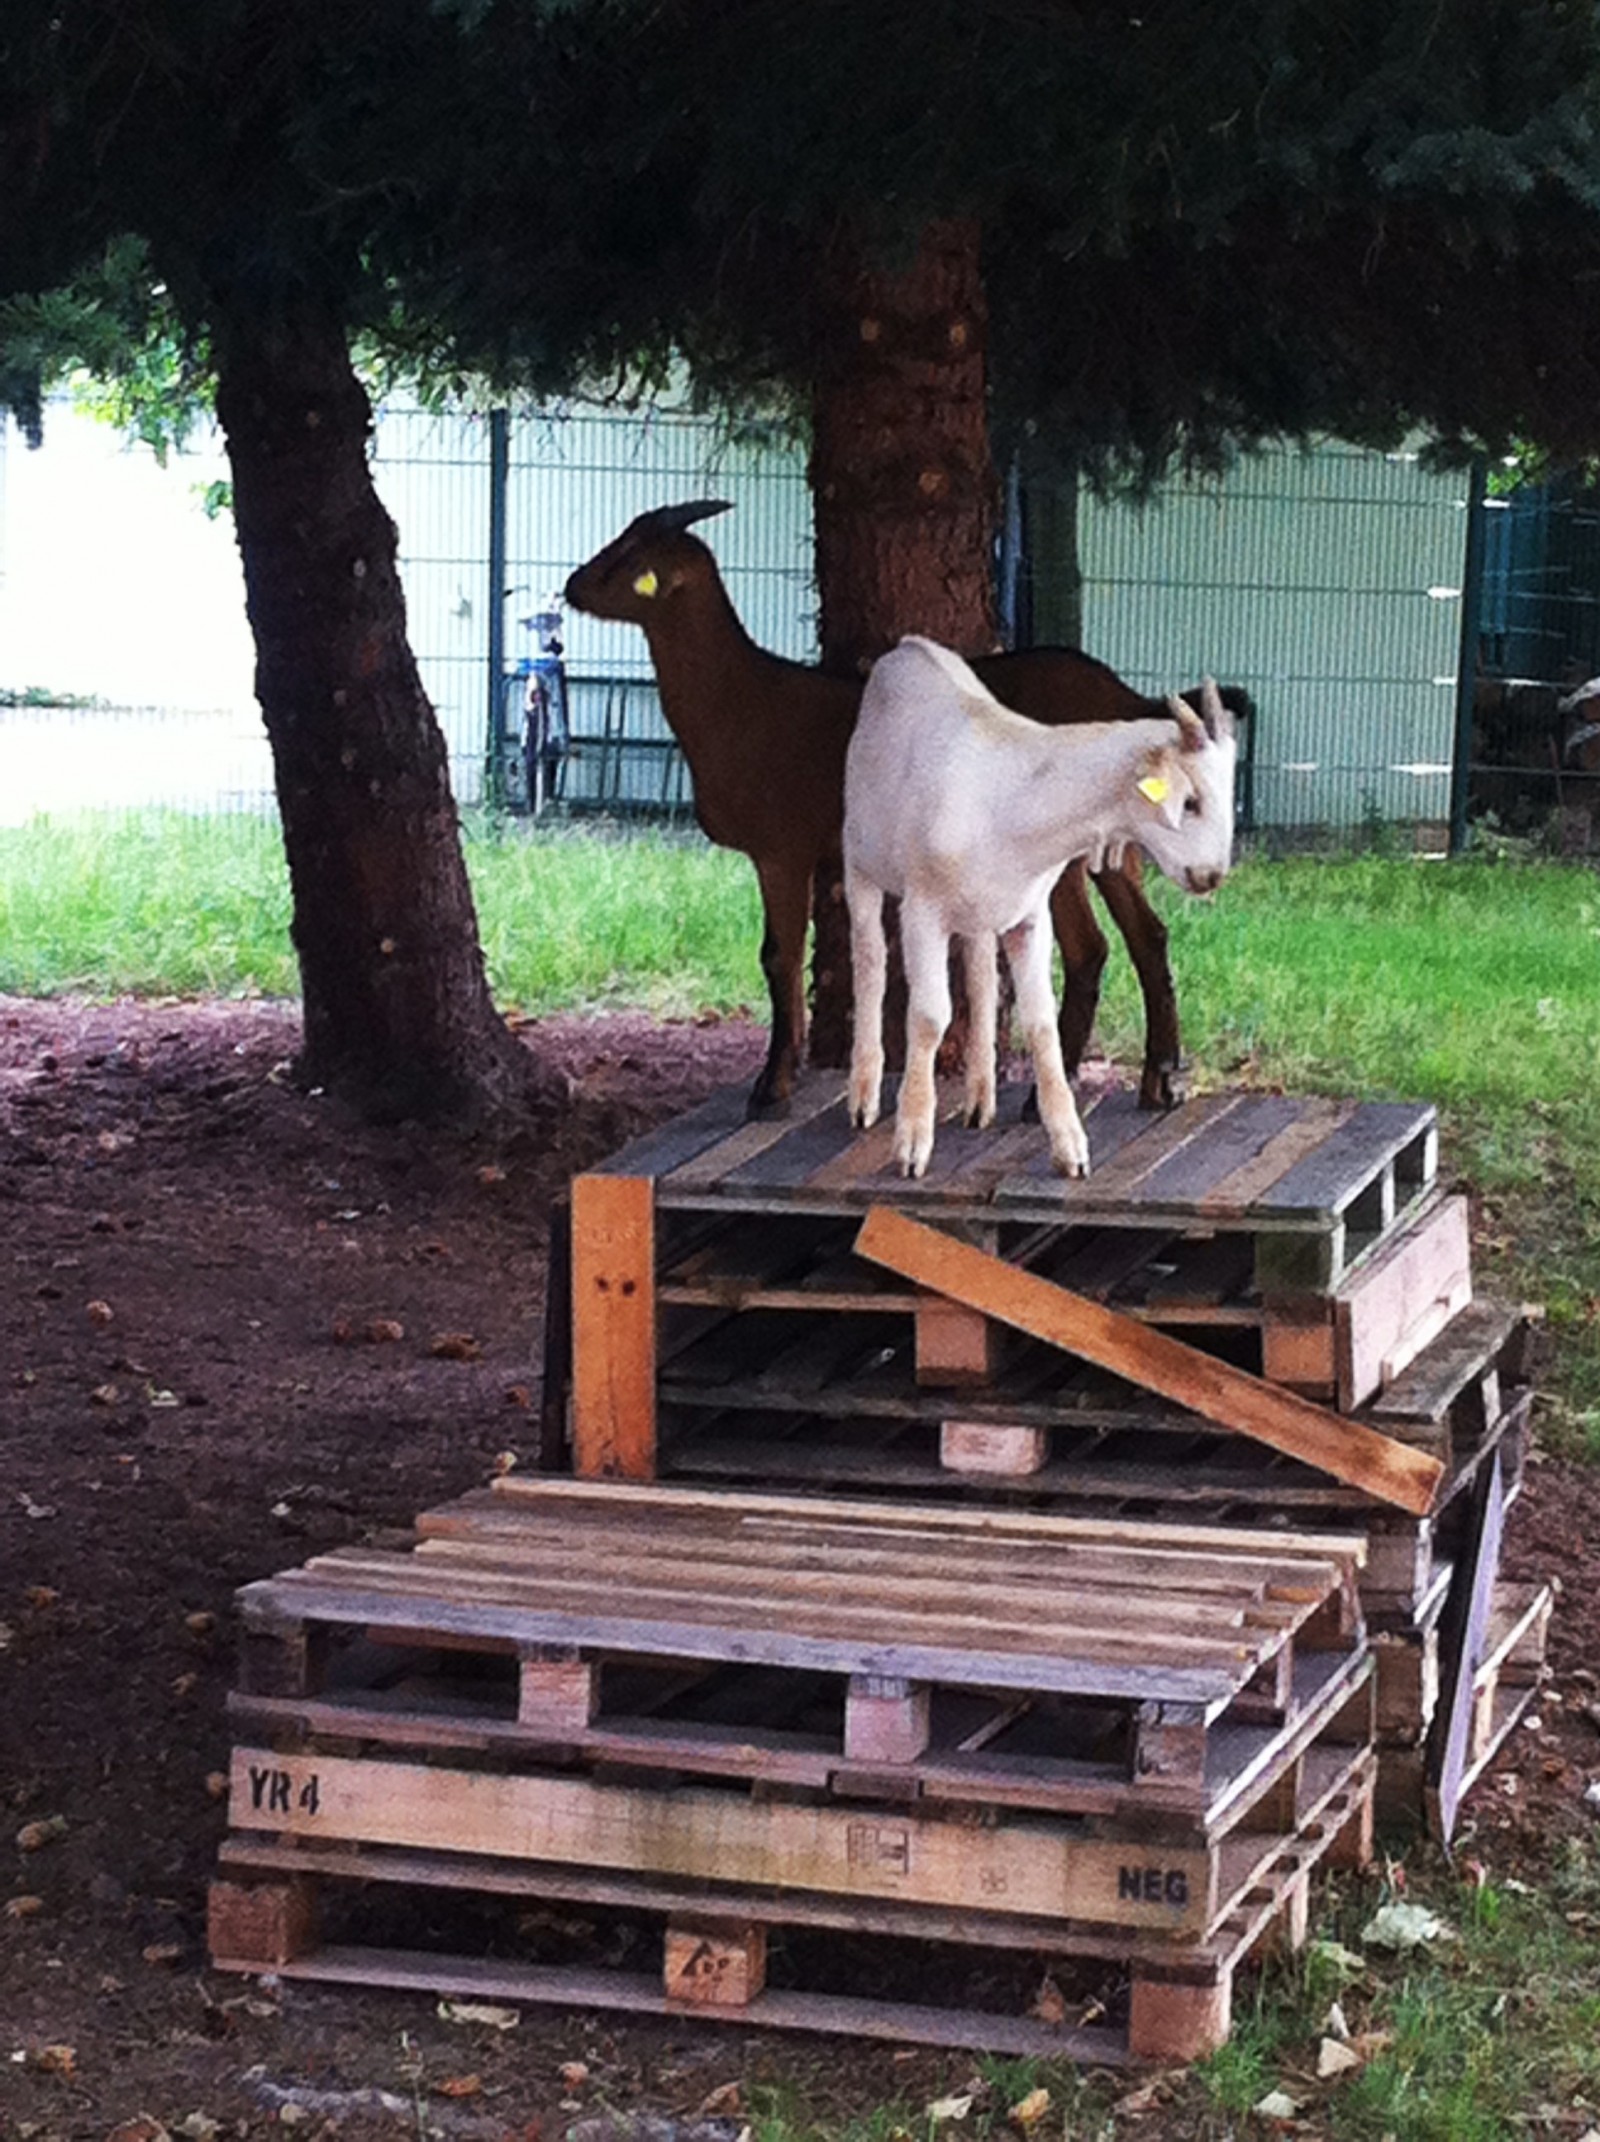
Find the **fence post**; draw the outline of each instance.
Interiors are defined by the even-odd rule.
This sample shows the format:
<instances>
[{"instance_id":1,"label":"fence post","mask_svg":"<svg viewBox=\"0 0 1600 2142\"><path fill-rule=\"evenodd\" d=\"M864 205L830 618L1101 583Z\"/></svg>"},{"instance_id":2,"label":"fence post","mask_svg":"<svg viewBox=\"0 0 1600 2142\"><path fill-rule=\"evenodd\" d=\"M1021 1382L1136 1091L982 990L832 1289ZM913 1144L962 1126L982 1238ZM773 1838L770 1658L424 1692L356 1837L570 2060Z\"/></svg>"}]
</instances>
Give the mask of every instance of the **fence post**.
<instances>
[{"instance_id":1,"label":"fence post","mask_svg":"<svg viewBox=\"0 0 1600 2142\"><path fill-rule=\"evenodd\" d=\"M1486 519L1486 460L1474 456L1469 471L1450 797L1449 854L1463 853L1468 837L1467 817L1474 738L1474 694L1478 662L1478 644L1482 612Z\"/></svg>"},{"instance_id":2,"label":"fence post","mask_svg":"<svg viewBox=\"0 0 1600 2142\"><path fill-rule=\"evenodd\" d=\"M492 408L489 418L489 541L487 629L487 715L484 798L491 810L503 809L506 794L503 707L505 665L505 616L507 553L507 499L509 464L509 412L503 407Z\"/></svg>"}]
</instances>

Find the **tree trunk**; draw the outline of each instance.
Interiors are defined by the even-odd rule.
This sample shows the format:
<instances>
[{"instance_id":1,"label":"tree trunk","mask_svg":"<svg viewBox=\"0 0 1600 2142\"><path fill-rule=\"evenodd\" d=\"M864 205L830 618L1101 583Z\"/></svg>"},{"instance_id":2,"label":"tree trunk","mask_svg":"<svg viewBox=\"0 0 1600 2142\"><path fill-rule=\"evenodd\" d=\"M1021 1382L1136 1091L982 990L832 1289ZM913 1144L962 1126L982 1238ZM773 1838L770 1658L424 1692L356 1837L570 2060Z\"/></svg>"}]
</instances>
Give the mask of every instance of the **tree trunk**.
<instances>
[{"instance_id":1,"label":"tree trunk","mask_svg":"<svg viewBox=\"0 0 1600 2142\"><path fill-rule=\"evenodd\" d=\"M371 405L351 366L343 327L331 315L306 307L269 320L224 313L216 335L218 411L231 463L236 524L257 655L256 686L271 747L293 899L292 933L302 977L305 1034L299 1074L379 1119L408 1116L473 1125L550 1099L490 1001L443 743L408 643L394 527L376 494L366 457Z\"/></svg>"},{"instance_id":2,"label":"tree trunk","mask_svg":"<svg viewBox=\"0 0 1600 2142\"><path fill-rule=\"evenodd\" d=\"M968 655L993 651L998 644L992 557L998 494L989 448L986 393L986 310L975 222L930 225L909 264L886 269L855 252L840 257L834 272L829 358L821 368L814 397L811 461L823 667L854 675L908 632L921 632ZM847 1062L850 1042L849 931L839 882L816 888L812 1061L835 1066Z\"/></svg>"}]
</instances>

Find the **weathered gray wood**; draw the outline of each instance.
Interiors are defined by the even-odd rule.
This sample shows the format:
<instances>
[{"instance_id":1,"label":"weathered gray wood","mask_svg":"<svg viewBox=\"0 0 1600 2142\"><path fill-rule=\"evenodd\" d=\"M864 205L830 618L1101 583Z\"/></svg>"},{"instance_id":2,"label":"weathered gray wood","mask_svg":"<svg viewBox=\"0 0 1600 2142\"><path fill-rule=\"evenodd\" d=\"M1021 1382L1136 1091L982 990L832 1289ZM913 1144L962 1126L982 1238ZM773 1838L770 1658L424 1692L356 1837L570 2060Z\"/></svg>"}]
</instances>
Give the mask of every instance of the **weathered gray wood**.
<instances>
[{"instance_id":1,"label":"weathered gray wood","mask_svg":"<svg viewBox=\"0 0 1600 2142\"><path fill-rule=\"evenodd\" d=\"M1173 1700L1224 1705L1248 1668L1248 1646L1206 1647L1199 1662L1180 1664L1117 1663L1100 1657L1078 1659L1051 1645L1040 1649L1037 1630L1018 1632L1017 1648L1003 1651L997 1630L984 1630L981 1644L924 1643L898 1632L875 1641L854 1632L848 1624L832 1633L749 1629L737 1633L738 1655L756 1663L904 1675L909 1678L1121 1697L1158 1693ZM421 1624L443 1635L564 1643L593 1641L595 1626L591 1613L480 1601L444 1600L372 1585L296 1584L292 1588L297 1607L307 1618L415 1630ZM727 1629L690 1620L616 1617L609 1621L607 1635L616 1646L646 1656L717 1659L730 1655Z\"/></svg>"},{"instance_id":2,"label":"weathered gray wood","mask_svg":"<svg viewBox=\"0 0 1600 2142\"><path fill-rule=\"evenodd\" d=\"M1341 1215L1402 1150L1424 1135L1435 1121L1431 1105L1404 1103L1365 1103L1335 1129L1323 1145L1255 1199L1255 1208L1265 1213L1296 1213L1333 1219Z\"/></svg>"},{"instance_id":3,"label":"weathered gray wood","mask_svg":"<svg viewBox=\"0 0 1600 2142\"><path fill-rule=\"evenodd\" d=\"M744 1085L731 1085L719 1089L696 1108L641 1136L586 1171L591 1173L658 1178L713 1146L745 1122L748 1096Z\"/></svg>"},{"instance_id":4,"label":"weathered gray wood","mask_svg":"<svg viewBox=\"0 0 1600 2142\"><path fill-rule=\"evenodd\" d=\"M1238 1097L1236 1104L1227 1114L1206 1124L1204 1135L1188 1141L1145 1174L1136 1192L1141 1200L1193 1205L1255 1158L1272 1139L1300 1118L1305 1104L1288 1096L1246 1094Z\"/></svg>"},{"instance_id":5,"label":"weathered gray wood","mask_svg":"<svg viewBox=\"0 0 1600 2142\"><path fill-rule=\"evenodd\" d=\"M1441 1701L1427 1760L1430 1811L1439 1836L1447 1843L1452 1834L1471 1765L1475 1672L1486 1650L1499 1564L1504 1508L1501 1468L1497 1454L1484 1472L1474 1500L1472 1536L1458 1566L1459 1596L1453 1597L1441 1629Z\"/></svg>"},{"instance_id":6,"label":"weathered gray wood","mask_svg":"<svg viewBox=\"0 0 1600 2142\"><path fill-rule=\"evenodd\" d=\"M1441 1422L1468 1383L1494 1364L1522 1320L1522 1311L1500 1303L1479 1299L1460 1311L1443 1332L1416 1356L1408 1367L1373 1398L1369 1411L1376 1421Z\"/></svg>"}]
</instances>

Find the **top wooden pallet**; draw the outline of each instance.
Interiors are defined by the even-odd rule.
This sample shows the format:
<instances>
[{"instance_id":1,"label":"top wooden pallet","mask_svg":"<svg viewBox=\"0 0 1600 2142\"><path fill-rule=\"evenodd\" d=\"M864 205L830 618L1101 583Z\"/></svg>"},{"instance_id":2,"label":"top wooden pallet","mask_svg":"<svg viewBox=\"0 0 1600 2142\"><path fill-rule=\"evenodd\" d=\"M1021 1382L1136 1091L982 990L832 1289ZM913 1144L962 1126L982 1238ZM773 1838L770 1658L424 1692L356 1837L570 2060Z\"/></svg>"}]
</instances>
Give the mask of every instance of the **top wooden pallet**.
<instances>
[{"instance_id":1,"label":"top wooden pallet","mask_svg":"<svg viewBox=\"0 0 1600 2142\"><path fill-rule=\"evenodd\" d=\"M746 1122L744 1089L732 1087L612 1156L595 1172L652 1180L659 1210L859 1212L886 1199L927 1217L1249 1233L1258 1239L1258 1278L1282 1289L1326 1290L1431 1182L1437 1167L1437 1121L1432 1106L1234 1092L1210 1095L1162 1115L1139 1111L1131 1093L1109 1093L1083 1110L1092 1159L1089 1178L1071 1182L1052 1173L1043 1128L1021 1121L1022 1087L1003 1088L1000 1120L984 1132L945 1122L926 1177L905 1182L890 1169L891 1121L861 1135L850 1128L839 1074L813 1073L803 1080L788 1118Z\"/></svg>"}]
</instances>

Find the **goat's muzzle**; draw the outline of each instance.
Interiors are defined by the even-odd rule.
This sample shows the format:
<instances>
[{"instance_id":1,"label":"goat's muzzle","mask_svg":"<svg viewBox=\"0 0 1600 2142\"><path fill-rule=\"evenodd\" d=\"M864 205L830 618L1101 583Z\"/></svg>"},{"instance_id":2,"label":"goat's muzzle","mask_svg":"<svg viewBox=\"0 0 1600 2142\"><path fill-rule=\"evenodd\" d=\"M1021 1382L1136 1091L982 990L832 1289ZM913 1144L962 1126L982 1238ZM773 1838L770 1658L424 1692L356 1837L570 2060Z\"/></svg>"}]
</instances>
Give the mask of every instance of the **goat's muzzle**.
<instances>
[{"instance_id":1,"label":"goat's muzzle","mask_svg":"<svg viewBox=\"0 0 1600 2142\"><path fill-rule=\"evenodd\" d=\"M1225 874L1220 868L1206 871L1190 869L1186 873L1186 887L1192 894L1203 895L1213 893L1222 883Z\"/></svg>"}]
</instances>

